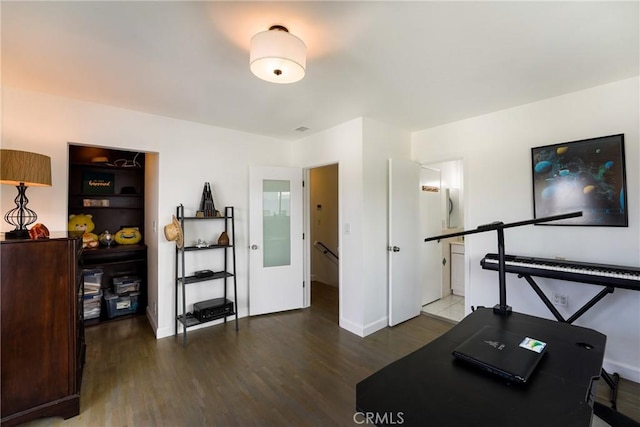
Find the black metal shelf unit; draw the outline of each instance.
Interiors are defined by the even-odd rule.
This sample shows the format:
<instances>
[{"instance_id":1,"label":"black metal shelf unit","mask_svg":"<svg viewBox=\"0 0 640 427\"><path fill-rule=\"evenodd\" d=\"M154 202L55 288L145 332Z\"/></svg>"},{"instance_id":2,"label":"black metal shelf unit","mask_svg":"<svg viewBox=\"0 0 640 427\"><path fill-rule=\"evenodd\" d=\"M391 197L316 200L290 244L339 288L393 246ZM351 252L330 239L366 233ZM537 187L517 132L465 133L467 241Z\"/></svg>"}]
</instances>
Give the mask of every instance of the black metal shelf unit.
<instances>
[{"instance_id":1,"label":"black metal shelf unit","mask_svg":"<svg viewBox=\"0 0 640 427\"><path fill-rule=\"evenodd\" d=\"M226 232L229 237L229 245L214 244L201 247L183 245L182 249L176 246L175 266L176 270L175 291L175 337L179 331L179 325L182 325L183 339L183 346L186 347L187 341L187 328L217 320L222 319L226 322L228 317L235 316L235 329L238 330L237 297L234 209L233 207L224 207L224 216L204 217L185 217L184 208L182 204L177 207L176 214L185 238L187 233L185 227L186 222L208 221L223 222L224 226L219 226L218 230ZM194 314L186 311L186 289L188 284L218 280L223 280L223 297L214 299L222 307L231 305L231 310L215 310L203 320L197 318ZM186 275L186 252L211 251L212 250L224 250L224 263L222 271L216 271L204 276ZM233 281L233 295L229 295L229 281Z\"/></svg>"}]
</instances>

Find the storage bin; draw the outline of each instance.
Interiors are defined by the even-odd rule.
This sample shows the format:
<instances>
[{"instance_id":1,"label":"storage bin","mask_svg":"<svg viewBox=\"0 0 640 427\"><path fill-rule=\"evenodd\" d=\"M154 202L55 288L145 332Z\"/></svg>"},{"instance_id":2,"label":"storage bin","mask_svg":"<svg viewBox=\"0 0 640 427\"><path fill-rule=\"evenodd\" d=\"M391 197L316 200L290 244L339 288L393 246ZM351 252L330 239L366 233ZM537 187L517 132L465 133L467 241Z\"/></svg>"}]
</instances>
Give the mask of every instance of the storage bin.
<instances>
[{"instance_id":1,"label":"storage bin","mask_svg":"<svg viewBox=\"0 0 640 427\"><path fill-rule=\"evenodd\" d=\"M104 292L104 297L108 318L112 318L124 315L136 313L138 307L138 302L139 292L133 292L127 295L116 295L110 290L106 289Z\"/></svg>"},{"instance_id":2,"label":"storage bin","mask_svg":"<svg viewBox=\"0 0 640 427\"><path fill-rule=\"evenodd\" d=\"M102 269L83 269L83 275L85 287L95 287L100 288L102 283L103 271Z\"/></svg>"},{"instance_id":3,"label":"storage bin","mask_svg":"<svg viewBox=\"0 0 640 427\"><path fill-rule=\"evenodd\" d=\"M140 284L141 280L138 276L122 276L118 277L113 277L113 292L118 295L123 295L139 291Z\"/></svg>"},{"instance_id":4,"label":"storage bin","mask_svg":"<svg viewBox=\"0 0 640 427\"><path fill-rule=\"evenodd\" d=\"M85 295L83 299L83 316L84 320L94 319L100 317L101 310L101 306L102 292L100 291L95 294Z\"/></svg>"}]
</instances>

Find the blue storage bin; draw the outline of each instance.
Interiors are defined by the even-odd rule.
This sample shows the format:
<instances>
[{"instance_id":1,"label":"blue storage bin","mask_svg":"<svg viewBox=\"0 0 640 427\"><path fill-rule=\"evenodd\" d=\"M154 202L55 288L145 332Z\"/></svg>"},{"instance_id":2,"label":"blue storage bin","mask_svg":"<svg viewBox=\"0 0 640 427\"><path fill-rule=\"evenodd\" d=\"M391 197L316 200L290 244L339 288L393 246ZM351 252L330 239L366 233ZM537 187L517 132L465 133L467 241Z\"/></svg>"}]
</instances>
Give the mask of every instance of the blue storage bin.
<instances>
[{"instance_id":1,"label":"blue storage bin","mask_svg":"<svg viewBox=\"0 0 640 427\"><path fill-rule=\"evenodd\" d=\"M136 313L138 306L138 298L140 294L138 291L127 295L116 295L110 290L106 289L104 292L104 298L107 309L107 314L108 318L112 318L124 315Z\"/></svg>"}]
</instances>

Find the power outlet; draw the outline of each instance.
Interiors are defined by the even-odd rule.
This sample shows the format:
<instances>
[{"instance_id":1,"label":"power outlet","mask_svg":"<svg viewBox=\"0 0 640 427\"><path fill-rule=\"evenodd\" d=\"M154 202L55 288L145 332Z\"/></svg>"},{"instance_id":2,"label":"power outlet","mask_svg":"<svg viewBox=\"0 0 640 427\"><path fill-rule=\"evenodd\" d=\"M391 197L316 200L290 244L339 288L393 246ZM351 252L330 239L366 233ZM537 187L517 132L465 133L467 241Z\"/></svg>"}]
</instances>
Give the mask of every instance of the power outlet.
<instances>
[{"instance_id":1,"label":"power outlet","mask_svg":"<svg viewBox=\"0 0 640 427\"><path fill-rule=\"evenodd\" d=\"M559 306L563 307L567 307L568 305L568 296L563 294L557 293L553 293L552 298L553 304Z\"/></svg>"}]
</instances>

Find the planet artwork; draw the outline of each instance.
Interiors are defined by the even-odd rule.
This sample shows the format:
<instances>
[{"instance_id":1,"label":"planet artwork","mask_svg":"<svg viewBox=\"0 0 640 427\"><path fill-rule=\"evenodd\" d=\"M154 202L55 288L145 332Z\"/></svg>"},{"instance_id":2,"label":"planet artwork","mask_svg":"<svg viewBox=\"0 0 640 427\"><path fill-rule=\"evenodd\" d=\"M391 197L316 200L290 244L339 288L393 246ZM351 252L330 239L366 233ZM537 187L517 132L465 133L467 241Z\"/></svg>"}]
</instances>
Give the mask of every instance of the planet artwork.
<instances>
[{"instance_id":1,"label":"planet artwork","mask_svg":"<svg viewBox=\"0 0 640 427\"><path fill-rule=\"evenodd\" d=\"M558 225L585 225L626 226L628 222L625 192L625 180L623 134L605 137L532 148L532 157L534 200L534 213L536 218L582 211L582 217L558 221Z\"/></svg>"}]
</instances>

